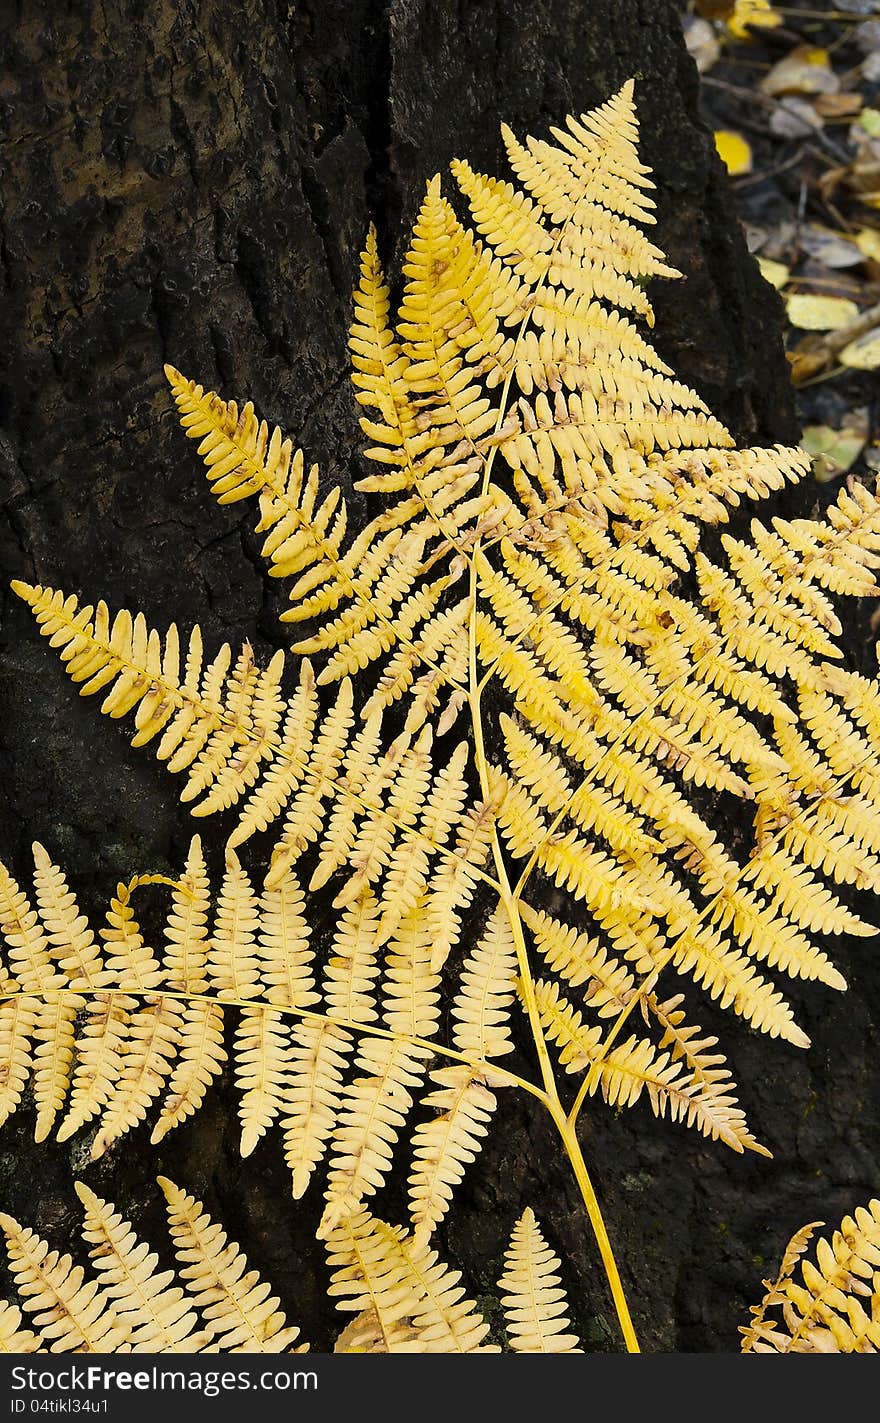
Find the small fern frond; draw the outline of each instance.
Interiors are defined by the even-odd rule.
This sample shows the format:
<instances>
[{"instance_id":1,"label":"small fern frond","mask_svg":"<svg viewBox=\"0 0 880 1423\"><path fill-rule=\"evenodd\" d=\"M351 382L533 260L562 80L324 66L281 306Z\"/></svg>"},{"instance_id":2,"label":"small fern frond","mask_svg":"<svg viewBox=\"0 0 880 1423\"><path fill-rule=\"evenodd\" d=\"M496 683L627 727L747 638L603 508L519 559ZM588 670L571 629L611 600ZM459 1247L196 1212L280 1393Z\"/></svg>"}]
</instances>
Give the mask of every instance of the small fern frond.
<instances>
[{"instance_id":1,"label":"small fern frond","mask_svg":"<svg viewBox=\"0 0 880 1423\"><path fill-rule=\"evenodd\" d=\"M127 1345L134 1352L191 1353L200 1351L211 1340L211 1332L202 1329L191 1303L179 1286L172 1286L173 1271L157 1272L158 1256L138 1240L127 1220L80 1181L74 1186L85 1211L84 1235L97 1274L127 1335Z\"/></svg>"},{"instance_id":2,"label":"small fern frond","mask_svg":"<svg viewBox=\"0 0 880 1423\"><path fill-rule=\"evenodd\" d=\"M170 1232L187 1290L210 1323L217 1343L222 1352L249 1352L272 1353L289 1352L301 1333L297 1327L289 1326L277 1300L255 1269L248 1270L246 1257L204 1210L200 1202L183 1191L167 1178L159 1177L159 1184L166 1197Z\"/></svg>"},{"instance_id":3,"label":"small fern frond","mask_svg":"<svg viewBox=\"0 0 880 1423\"><path fill-rule=\"evenodd\" d=\"M10 1268L25 1309L31 1314L41 1337L41 1346L53 1352L113 1353L125 1349L127 1332L112 1304L110 1294L95 1281L87 1279L83 1267L74 1264L70 1254L63 1255L8 1214L0 1213L0 1227L5 1235Z\"/></svg>"},{"instance_id":4,"label":"small fern frond","mask_svg":"<svg viewBox=\"0 0 880 1423\"><path fill-rule=\"evenodd\" d=\"M544 1240L532 1210L527 1208L514 1228L505 1257L505 1270L499 1282L507 1330L513 1351L527 1353L582 1353L577 1336L569 1332L568 1307L565 1292L560 1285L559 1272L562 1263Z\"/></svg>"}]
</instances>

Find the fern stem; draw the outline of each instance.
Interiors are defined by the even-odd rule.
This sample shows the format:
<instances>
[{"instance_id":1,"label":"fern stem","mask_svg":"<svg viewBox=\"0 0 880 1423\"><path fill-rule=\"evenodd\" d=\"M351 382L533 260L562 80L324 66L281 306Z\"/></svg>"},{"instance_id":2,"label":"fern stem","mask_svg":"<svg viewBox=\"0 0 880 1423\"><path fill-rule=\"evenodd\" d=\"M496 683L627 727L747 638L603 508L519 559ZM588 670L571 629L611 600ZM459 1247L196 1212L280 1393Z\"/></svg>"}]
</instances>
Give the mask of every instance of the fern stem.
<instances>
[{"instance_id":1,"label":"fern stem","mask_svg":"<svg viewBox=\"0 0 880 1423\"><path fill-rule=\"evenodd\" d=\"M498 893L508 916L516 950L522 993L536 1050L549 1109L559 1102L558 1091L536 1001L527 948L516 898L511 887L497 829L492 827L492 849L498 883ZM490 797L489 770L482 724L481 695L478 683L476 623L478 574L475 555L470 561L469 660L470 689L468 703L474 741L474 759L484 800Z\"/></svg>"},{"instance_id":2,"label":"fern stem","mask_svg":"<svg viewBox=\"0 0 880 1423\"><path fill-rule=\"evenodd\" d=\"M516 949L520 975L520 990L526 1009L545 1088L544 1102L561 1138L578 1185L600 1254L627 1352L640 1353L639 1346L613 1250L598 1200L588 1172L573 1121L569 1121L562 1106L538 1009L518 902L522 884L514 891L511 887L497 830L493 829L492 839L493 855L502 900L509 919ZM481 699L485 680L478 676L476 625L478 575L475 557L481 543L478 539L470 559L469 666L470 687L468 703L474 739L474 757L484 797L488 796L488 768L482 724ZM499 425L503 418L513 370L508 373L500 404ZM492 464L497 446L493 446L488 457L483 486L484 494L488 487ZM522 323L517 339L518 343L528 317Z\"/></svg>"},{"instance_id":3,"label":"fern stem","mask_svg":"<svg viewBox=\"0 0 880 1423\"><path fill-rule=\"evenodd\" d=\"M550 1106L550 1113L558 1130L573 1170L598 1246L626 1347L628 1353L641 1353L640 1349L611 1243L598 1200L587 1169L574 1123L565 1114L561 1106Z\"/></svg>"}]
</instances>

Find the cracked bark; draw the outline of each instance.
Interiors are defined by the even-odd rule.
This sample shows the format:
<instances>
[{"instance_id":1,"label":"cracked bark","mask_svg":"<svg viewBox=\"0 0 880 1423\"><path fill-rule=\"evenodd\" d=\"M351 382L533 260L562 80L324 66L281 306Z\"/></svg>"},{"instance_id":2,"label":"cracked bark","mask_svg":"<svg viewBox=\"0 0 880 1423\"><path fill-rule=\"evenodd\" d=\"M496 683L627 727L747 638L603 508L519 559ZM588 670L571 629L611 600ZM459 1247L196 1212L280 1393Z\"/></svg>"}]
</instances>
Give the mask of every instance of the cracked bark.
<instances>
[{"instance_id":1,"label":"cracked bark","mask_svg":"<svg viewBox=\"0 0 880 1423\"><path fill-rule=\"evenodd\" d=\"M683 49L672 4L638 0L320 0L141 4L134 0L59 6L48 17L36 0L20 0L18 20L3 33L3 331L0 400L5 500L0 524L3 630L0 736L0 855L27 878L29 839L37 835L65 867L95 919L111 884L137 870L177 868L192 830L162 770L76 698L25 611L4 592L12 575L55 584L84 598L141 608L155 625L201 623L207 645L250 638L259 656L281 641L278 589L263 574L246 507L220 510L209 498L194 451L176 428L161 372L165 360L282 424L331 479L350 487L358 438L345 351L350 292L367 222L376 221L385 259L398 262L427 177L459 153L483 170L503 172L498 120L537 134L636 75L646 157L660 187L659 240L688 279L656 291L658 345L666 358L744 438L787 439L797 433L778 329L778 302L749 258L711 142L696 118L696 76ZM808 1105L828 1103L828 1059L808 1061L724 1024L757 1130L778 1152L779 1166L731 1160L722 1150L638 1114L590 1113L590 1151L646 1348L735 1348L737 1324L791 1228L855 1203L845 1186L869 1182L877 1105L851 1106L846 1122ZM152 1152L141 1129L86 1176L149 1227L159 1223L152 1178L164 1170L220 1212L317 1347L327 1347L335 1327L312 1234L321 1186L277 1228L288 1186L275 1139L242 1164L229 1097L214 1093L200 1115ZM440 1236L476 1294L493 1297L506 1233L525 1202L538 1198L547 1233L567 1259L577 1322L592 1347L616 1347L605 1293L565 1167L529 1106L505 1099L498 1129L464 1185L460 1207ZM29 1108L0 1137L2 1204L48 1232L70 1229L71 1175L82 1167L81 1147L29 1144ZM817 997L815 1038L863 1071L857 1040ZM204 832L217 871L222 829ZM364 512L355 494L351 523Z\"/></svg>"}]
</instances>

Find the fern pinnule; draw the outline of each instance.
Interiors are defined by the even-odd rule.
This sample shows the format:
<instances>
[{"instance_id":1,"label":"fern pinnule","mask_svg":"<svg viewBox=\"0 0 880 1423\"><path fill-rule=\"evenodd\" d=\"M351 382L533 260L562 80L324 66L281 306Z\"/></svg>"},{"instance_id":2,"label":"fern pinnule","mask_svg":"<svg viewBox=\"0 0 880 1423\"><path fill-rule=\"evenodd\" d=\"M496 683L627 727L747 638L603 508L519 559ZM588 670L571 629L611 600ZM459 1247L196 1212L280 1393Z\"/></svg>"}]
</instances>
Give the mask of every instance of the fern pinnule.
<instances>
[{"instance_id":1,"label":"fern pinnule","mask_svg":"<svg viewBox=\"0 0 880 1423\"><path fill-rule=\"evenodd\" d=\"M22 1301L37 1331L22 1328L21 1311L12 1303L0 1302L0 1352L184 1353L251 1352L257 1353L302 1352L307 1346L294 1346L300 1330L287 1324L269 1287L247 1264L245 1256L193 1199L166 1178L159 1178L167 1200L171 1235L181 1266L179 1273L158 1269L158 1257L117 1210L80 1181L75 1186L85 1215L81 1234L88 1248L93 1275L6 1214L0 1215L12 1272Z\"/></svg>"},{"instance_id":2,"label":"fern pinnule","mask_svg":"<svg viewBox=\"0 0 880 1423\"><path fill-rule=\"evenodd\" d=\"M505 1258L505 1270L499 1282L507 1330L513 1351L531 1353L564 1353L581 1352L577 1336L569 1332L568 1307L565 1292L560 1285L559 1272L562 1263L544 1240L532 1209L527 1208L515 1226Z\"/></svg>"},{"instance_id":3,"label":"fern pinnule","mask_svg":"<svg viewBox=\"0 0 880 1423\"><path fill-rule=\"evenodd\" d=\"M85 1211L83 1234L97 1275L111 1300L120 1323L127 1333L127 1346L134 1352L199 1352L211 1340L211 1332L203 1329L183 1289L173 1284L174 1274L170 1270L157 1273L158 1256L137 1238L128 1221L83 1183L75 1182L75 1188Z\"/></svg>"},{"instance_id":4,"label":"fern pinnule","mask_svg":"<svg viewBox=\"0 0 880 1423\"><path fill-rule=\"evenodd\" d=\"M159 1184L165 1194L170 1232L186 1289L211 1325L215 1340L223 1352L252 1352L273 1353L288 1352L299 1337L299 1328L288 1325L277 1299L255 1269L248 1270L246 1257L204 1210L201 1203L164 1177L158 1177ZM299 1345L296 1352L308 1346Z\"/></svg>"},{"instance_id":5,"label":"fern pinnule","mask_svg":"<svg viewBox=\"0 0 880 1423\"><path fill-rule=\"evenodd\" d=\"M30 1229L22 1226L10 1215L0 1212L0 1227L5 1235L10 1268L25 1309L30 1313L41 1337L41 1345L53 1352L72 1352L110 1353L127 1351L127 1330L112 1305L110 1294L95 1281L87 1279L83 1267L73 1263L71 1256L54 1250Z\"/></svg>"},{"instance_id":6,"label":"fern pinnule","mask_svg":"<svg viewBox=\"0 0 880 1423\"><path fill-rule=\"evenodd\" d=\"M378 1335L378 1352L498 1352L496 1346L482 1344L490 1329L459 1285L460 1272L449 1269L426 1242L412 1237L400 1227L392 1227L375 1218L363 1208L341 1218L327 1236L326 1246L333 1279L328 1292L341 1310L365 1317L374 1335Z\"/></svg>"}]
</instances>

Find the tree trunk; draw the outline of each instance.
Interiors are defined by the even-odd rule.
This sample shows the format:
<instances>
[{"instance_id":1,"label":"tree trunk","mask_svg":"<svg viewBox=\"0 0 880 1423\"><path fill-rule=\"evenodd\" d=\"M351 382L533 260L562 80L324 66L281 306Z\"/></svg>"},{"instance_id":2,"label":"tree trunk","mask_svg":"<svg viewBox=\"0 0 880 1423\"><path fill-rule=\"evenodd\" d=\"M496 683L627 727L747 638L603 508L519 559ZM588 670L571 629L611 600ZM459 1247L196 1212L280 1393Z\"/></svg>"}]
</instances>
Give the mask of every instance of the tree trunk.
<instances>
[{"instance_id":1,"label":"tree trunk","mask_svg":"<svg viewBox=\"0 0 880 1423\"><path fill-rule=\"evenodd\" d=\"M260 655L283 640L276 589L265 576L247 516L211 500L194 450L179 432L161 371L164 361L281 424L333 482L357 477L359 436L345 350L351 293L366 225L374 220L389 267L399 261L427 178L459 154L484 171L504 172L498 122L541 136L566 114L591 107L635 75L645 154L659 186L659 242L686 278L654 292L660 353L745 440L791 439L797 430L780 337L778 300L749 257L711 137L697 119L697 81L671 0L262 0L82 0L50 8L25 0L3 39L3 460L9 484L0 532L4 575L49 583L88 600L142 609L154 626L201 624L207 647L249 638ZM590 1112L586 1145L647 1349L735 1349L737 1328L792 1228L817 1213L804 1196L821 1198L821 1215L832 1220L842 1126L831 1118L828 1062L729 1028L747 1107L781 1164L742 1160L646 1113ZM23 607L5 593L0 731L0 853L22 881L29 876L29 840L37 836L67 871L94 919L116 881L142 869L179 868L192 827L163 771L77 697ZM142 1128L87 1173L89 1182L151 1228L159 1221L153 1177L164 1171L215 1208L278 1287L315 1348L330 1348L339 1322L324 1295L323 1253L313 1237L321 1185L287 1211L288 1179L275 1141L241 1163L233 1108L216 1092L196 1118L152 1150ZM604 1282L565 1165L537 1112L510 1099L440 1238L476 1295L495 1297L501 1251L514 1216L532 1200L565 1266L585 1347L618 1348ZM29 1108L0 1135L3 1206L59 1240L74 1219L70 1181L82 1165L77 1144L32 1146ZM853 1181L870 1178L866 1108L843 1155ZM817 1037L828 1052L843 1054L844 1020L822 1003ZM210 826L204 839L216 871L223 836Z\"/></svg>"}]
</instances>

